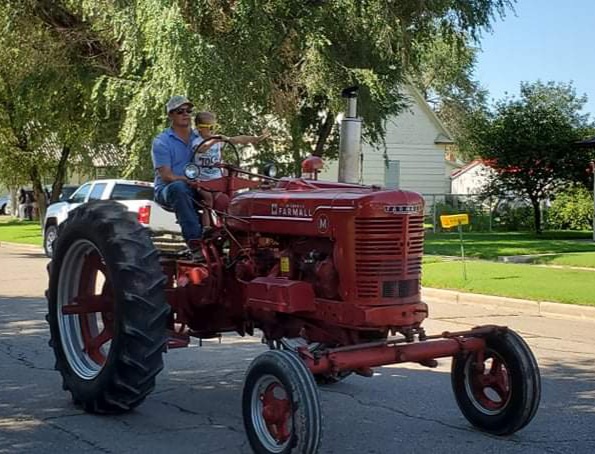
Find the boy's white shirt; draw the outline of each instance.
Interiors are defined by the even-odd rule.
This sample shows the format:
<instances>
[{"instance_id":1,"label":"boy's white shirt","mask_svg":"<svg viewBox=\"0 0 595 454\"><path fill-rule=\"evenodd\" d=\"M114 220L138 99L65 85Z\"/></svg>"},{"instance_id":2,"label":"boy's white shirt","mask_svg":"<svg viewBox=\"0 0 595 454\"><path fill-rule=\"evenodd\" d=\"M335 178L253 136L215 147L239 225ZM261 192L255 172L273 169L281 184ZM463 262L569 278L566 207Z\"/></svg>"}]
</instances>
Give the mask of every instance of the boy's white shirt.
<instances>
[{"instance_id":1,"label":"boy's white shirt","mask_svg":"<svg viewBox=\"0 0 595 454\"><path fill-rule=\"evenodd\" d=\"M202 153L197 153L195 156L195 163L199 168L199 180L210 180L223 177L222 170L218 168L209 167L221 162L221 143L217 143L212 146ZM192 143L192 149L198 146L204 140L197 131L195 131L198 136Z\"/></svg>"}]
</instances>

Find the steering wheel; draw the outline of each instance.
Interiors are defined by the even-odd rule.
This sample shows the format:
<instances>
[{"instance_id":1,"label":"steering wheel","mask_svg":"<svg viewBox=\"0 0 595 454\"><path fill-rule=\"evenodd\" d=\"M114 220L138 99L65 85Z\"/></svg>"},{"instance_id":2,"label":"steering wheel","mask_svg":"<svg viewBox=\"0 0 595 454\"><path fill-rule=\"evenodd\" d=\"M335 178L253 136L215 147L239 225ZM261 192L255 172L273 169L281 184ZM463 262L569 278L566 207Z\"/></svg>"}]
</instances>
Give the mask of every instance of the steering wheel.
<instances>
[{"instance_id":1,"label":"steering wheel","mask_svg":"<svg viewBox=\"0 0 595 454\"><path fill-rule=\"evenodd\" d=\"M195 159L199 149L206 143L210 141L214 141L223 142L223 145L221 147L221 162L236 167L240 167L241 162L239 153L236 146L232 143L229 139L219 135L215 135L205 139L201 142L194 148L190 163L196 163Z\"/></svg>"}]
</instances>

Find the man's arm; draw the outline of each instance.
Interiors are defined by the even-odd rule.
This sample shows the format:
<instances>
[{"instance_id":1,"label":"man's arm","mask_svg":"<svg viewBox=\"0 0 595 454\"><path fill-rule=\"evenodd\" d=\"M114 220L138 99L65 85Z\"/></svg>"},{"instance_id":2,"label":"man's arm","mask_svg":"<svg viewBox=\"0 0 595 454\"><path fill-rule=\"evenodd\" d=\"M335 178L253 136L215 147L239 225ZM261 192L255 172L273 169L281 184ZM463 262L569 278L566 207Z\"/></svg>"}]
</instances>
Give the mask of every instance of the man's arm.
<instances>
[{"instance_id":1,"label":"man's arm","mask_svg":"<svg viewBox=\"0 0 595 454\"><path fill-rule=\"evenodd\" d=\"M172 171L172 160L170 152L164 142L158 139L159 137L154 140L152 148L152 153L153 165L155 169L164 183L169 183L180 180L187 181L187 177L183 176L174 175Z\"/></svg>"},{"instance_id":2,"label":"man's arm","mask_svg":"<svg viewBox=\"0 0 595 454\"><path fill-rule=\"evenodd\" d=\"M164 183L170 183L174 181L179 181L179 180L188 182L187 181L189 180L184 176L182 176L174 175L170 167L166 166L161 166L156 169L159 174L159 175Z\"/></svg>"}]
</instances>

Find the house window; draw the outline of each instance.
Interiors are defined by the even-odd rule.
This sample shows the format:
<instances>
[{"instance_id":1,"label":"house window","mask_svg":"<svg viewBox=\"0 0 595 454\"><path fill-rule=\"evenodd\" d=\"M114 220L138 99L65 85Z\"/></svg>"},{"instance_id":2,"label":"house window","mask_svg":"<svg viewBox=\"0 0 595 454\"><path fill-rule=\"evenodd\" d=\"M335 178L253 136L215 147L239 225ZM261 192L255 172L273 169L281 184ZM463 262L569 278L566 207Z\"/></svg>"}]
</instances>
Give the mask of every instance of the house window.
<instances>
[{"instance_id":1,"label":"house window","mask_svg":"<svg viewBox=\"0 0 595 454\"><path fill-rule=\"evenodd\" d=\"M384 185L387 188L391 188L398 189L400 184L400 161L396 160L388 160L385 166Z\"/></svg>"}]
</instances>

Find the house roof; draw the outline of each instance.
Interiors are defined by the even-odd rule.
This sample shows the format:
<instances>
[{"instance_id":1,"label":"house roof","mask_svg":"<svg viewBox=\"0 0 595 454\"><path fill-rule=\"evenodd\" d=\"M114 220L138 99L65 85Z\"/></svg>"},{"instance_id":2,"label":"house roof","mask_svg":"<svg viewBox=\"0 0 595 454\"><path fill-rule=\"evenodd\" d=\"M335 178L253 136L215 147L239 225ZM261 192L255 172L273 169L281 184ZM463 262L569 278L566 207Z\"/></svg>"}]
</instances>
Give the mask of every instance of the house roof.
<instances>
[{"instance_id":1,"label":"house roof","mask_svg":"<svg viewBox=\"0 0 595 454\"><path fill-rule=\"evenodd\" d=\"M437 115L434 111L429 105L421 93L414 85L411 81L407 86L411 94L438 129L439 131L434 143L439 144L452 144L455 142L451 139L451 135L445 126L443 122L439 119Z\"/></svg>"},{"instance_id":2,"label":"house roof","mask_svg":"<svg viewBox=\"0 0 595 454\"><path fill-rule=\"evenodd\" d=\"M459 177L463 174L470 170L478 165L483 164L482 160L477 159L470 162L461 168L455 171L451 174L451 178L453 179Z\"/></svg>"},{"instance_id":3,"label":"house roof","mask_svg":"<svg viewBox=\"0 0 595 454\"><path fill-rule=\"evenodd\" d=\"M453 161L445 158L444 161L446 166L450 168L451 169L451 173L459 170L464 166L461 162L457 161Z\"/></svg>"}]
</instances>

